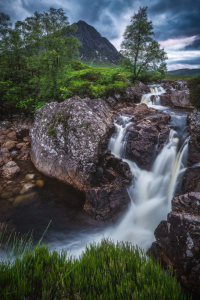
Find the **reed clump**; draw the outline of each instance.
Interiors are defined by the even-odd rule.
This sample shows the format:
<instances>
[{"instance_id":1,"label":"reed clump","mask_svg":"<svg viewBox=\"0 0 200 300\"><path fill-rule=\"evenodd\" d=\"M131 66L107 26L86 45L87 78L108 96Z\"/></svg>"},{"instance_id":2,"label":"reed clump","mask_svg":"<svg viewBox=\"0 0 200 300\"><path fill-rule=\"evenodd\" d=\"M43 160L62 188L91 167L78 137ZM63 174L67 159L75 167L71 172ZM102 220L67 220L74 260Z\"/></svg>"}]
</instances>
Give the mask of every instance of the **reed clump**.
<instances>
[{"instance_id":1,"label":"reed clump","mask_svg":"<svg viewBox=\"0 0 200 300\"><path fill-rule=\"evenodd\" d=\"M171 299L176 300L186 299L185 295L181 293L181 289L177 281L172 275L172 271L163 271L158 263L147 257L142 250L129 243L118 242L117 244L107 239L103 239L101 243L89 245L79 258L72 257L68 257L65 251L59 252L50 250L45 244L41 245L41 242L30 251L30 246L27 251L23 251L20 256L16 256L14 260L1 260L0 265L0 299L18 300L25 299L55 299L89 299L100 299L104 300L109 299L141 299L164 300Z\"/></svg>"}]
</instances>

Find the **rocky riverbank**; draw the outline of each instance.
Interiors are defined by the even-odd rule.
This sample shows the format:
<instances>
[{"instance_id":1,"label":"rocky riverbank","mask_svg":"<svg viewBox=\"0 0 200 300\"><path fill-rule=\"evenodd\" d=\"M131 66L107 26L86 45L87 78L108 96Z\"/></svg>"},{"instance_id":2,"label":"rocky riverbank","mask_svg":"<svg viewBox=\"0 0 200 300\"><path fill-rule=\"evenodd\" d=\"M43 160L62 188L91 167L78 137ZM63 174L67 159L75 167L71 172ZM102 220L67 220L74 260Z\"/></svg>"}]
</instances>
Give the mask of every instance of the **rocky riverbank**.
<instances>
[{"instance_id":1,"label":"rocky riverbank","mask_svg":"<svg viewBox=\"0 0 200 300\"><path fill-rule=\"evenodd\" d=\"M200 112L195 110L187 117L191 139L190 137L188 148L188 167L185 171L182 183L182 188L179 196L172 198L172 211L168 214L167 221L162 221L158 226L155 231L156 242L153 243L150 250L155 258L159 258L165 267L172 265L174 272L186 288L200 295L200 213Z\"/></svg>"},{"instance_id":2,"label":"rocky riverbank","mask_svg":"<svg viewBox=\"0 0 200 300\"><path fill-rule=\"evenodd\" d=\"M53 102L45 105L36 112L33 120L24 116L15 116L11 119L0 123L0 217L7 213L11 207L29 199L44 183L44 175L57 179L71 185L85 193L85 201L84 210L91 215L96 223L116 222L127 209L131 201L127 190L133 179L129 165L121 159L114 156L108 148L108 142L115 130L114 123L121 124L120 116L128 117L131 125L126 128L124 153L123 157L134 161L141 169L150 170L157 154L160 152L168 139L170 130L170 115L144 104L137 105L143 95L150 92L148 87L140 82L137 86L128 88L124 96L116 95L107 99L94 99L74 97L59 103ZM172 201L172 211L168 215L167 221L162 221L155 231L156 242L151 246L151 251L156 258L160 258L164 266L171 264L177 276L188 289L199 293L200 251L199 239L200 235L199 207L200 179L200 113L195 110L188 118L188 124L191 138L189 142L188 153L188 167L185 172L179 194ZM160 96L162 106L191 108L188 96L189 92L184 81L172 82L163 81L162 86L167 92ZM31 165L31 159L34 165Z\"/></svg>"}]
</instances>

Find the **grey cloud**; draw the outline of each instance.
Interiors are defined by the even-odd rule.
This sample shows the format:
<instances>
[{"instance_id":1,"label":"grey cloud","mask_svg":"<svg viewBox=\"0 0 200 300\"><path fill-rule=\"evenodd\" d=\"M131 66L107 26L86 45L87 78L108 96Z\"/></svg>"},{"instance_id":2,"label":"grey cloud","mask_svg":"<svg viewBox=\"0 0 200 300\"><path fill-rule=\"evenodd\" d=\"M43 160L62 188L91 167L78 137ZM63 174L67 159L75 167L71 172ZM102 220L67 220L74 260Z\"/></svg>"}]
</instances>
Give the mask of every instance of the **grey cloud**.
<instances>
[{"instance_id":1,"label":"grey cloud","mask_svg":"<svg viewBox=\"0 0 200 300\"><path fill-rule=\"evenodd\" d=\"M193 42L185 46L183 50L187 50L185 51L190 50L200 50L200 34Z\"/></svg>"},{"instance_id":2,"label":"grey cloud","mask_svg":"<svg viewBox=\"0 0 200 300\"><path fill-rule=\"evenodd\" d=\"M180 60L168 62L168 65L177 64L181 64L196 65L200 65L200 59L199 57L197 58L186 60Z\"/></svg>"}]
</instances>

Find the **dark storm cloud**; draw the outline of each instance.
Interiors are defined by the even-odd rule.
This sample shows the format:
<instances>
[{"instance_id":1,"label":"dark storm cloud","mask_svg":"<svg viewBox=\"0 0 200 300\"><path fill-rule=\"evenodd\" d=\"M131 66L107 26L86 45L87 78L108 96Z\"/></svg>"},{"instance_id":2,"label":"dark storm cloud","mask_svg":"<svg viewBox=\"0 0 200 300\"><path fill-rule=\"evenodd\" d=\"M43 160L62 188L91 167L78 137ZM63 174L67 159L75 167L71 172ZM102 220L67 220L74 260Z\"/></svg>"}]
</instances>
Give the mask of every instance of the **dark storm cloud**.
<instances>
[{"instance_id":1,"label":"dark storm cloud","mask_svg":"<svg viewBox=\"0 0 200 300\"><path fill-rule=\"evenodd\" d=\"M118 38L120 33L116 24L122 15L128 11L132 11L133 13L138 10L139 6L149 6L148 11L149 19L153 21L155 34L156 39L162 40L166 40L166 38L174 38L192 36L199 34L199 24L200 4L200 0L169 0L165 1L161 0L152 0L151 2L146 0L139 1L129 0L53 0L0 0L0 10L10 15L12 23L14 23L18 20L22 20L25 16L31 15L36 11L42 11L46 10L51 6L58 8L62 7L65 11L71 22L76 22L79 20L83 20L93 26L109 39ZM112 19L110 16L112 13Z\"/></svg>"},{"instance_id":2,"label":"dark storm cloud","mask_svg":"<svg viewBox=\"0 0 200 300\"><path fill-rule=\"evenodd\" d=\"M22 20L31 15L36 11L42 12L43 11L48 10L51 5L55 8L63 8L71 23L76 22L80 20L84 20L89 24L95 27L101 34L109 39L118 38L119 34L117 26L115 24L116 19L120 17L127 9L131 9L133 5L133 0L127 0L124 1L120 0L101 0L97 1L91 0L48 0L50 1L42 0L0 0L0 11L9 14L11 18L13 25L17 20ZM110 17L110 12L113 17Z\"/></svg>"},{"instance_id":3,"label":"dark storm cloud","mask_svg":"<svg viewBox=\"0 0 200 300\"><path fill-rule=\"evenodd\" d=\"M185 46L184 49L184 50L188 51L186 50L200 50L200 34L193 42Z\"/></svg>"},{"instance_id":4,"label":"dark storm cloud","mask_svg":"<svg viewBox=\"0 0 200 300\"><path fill-rule=\"evenodd\" d=\"M23 20L27 17L32 15L36 11L42 12L48 10L51 6L55 8L63 8L66 14L69 18L70 23L76 22L82 20L93 26L99 31L101 35L109 39L115 41L118 48L120 44L125 27L130 24L130 18L134 13L138 11L140 5L143 7L148 6L148 19L153 21L155 35L155 39L159 41L164 41L174 39L186 38L198 36L194 41L187 45L186 43L180 46L182 51L191 50L189 51L200 50L200 30L199 26L200 6L200 0L150 0L80 0L0 0L0 11L9 14L11 18L11 22L14 23L19 20ZM168 59L168 64L171 62Z\"/></svg>"},{"instance_id":5,"label":"dark storm cloud","mask_svg":"<svg viewBox=\"0 0 200 300\"><path fill-rule=\"evenodd\" d=\"M172 61L168 63L170 65L175 63L178 64L183 64L196 65L200 65L200 58L198 57L199 58L181 60Z\"/></svg>"},{"instance_id":6,"label":"dark storm cloud","mask_svg":"<svg viewBox=\"0 0 200 300\"><path fill-rule=\"evenodd\" d=\"M155 30L156 38L162 40L177 38L193 36L199 34L200 31L199 26L200 2L199 0L169 0L165 1L159 0L156 4L150 5L148 10L150 18L153 20L160 17L162 14L163 18L160 18L160 24L156 24Z\"/></svg>"}]
</instances>

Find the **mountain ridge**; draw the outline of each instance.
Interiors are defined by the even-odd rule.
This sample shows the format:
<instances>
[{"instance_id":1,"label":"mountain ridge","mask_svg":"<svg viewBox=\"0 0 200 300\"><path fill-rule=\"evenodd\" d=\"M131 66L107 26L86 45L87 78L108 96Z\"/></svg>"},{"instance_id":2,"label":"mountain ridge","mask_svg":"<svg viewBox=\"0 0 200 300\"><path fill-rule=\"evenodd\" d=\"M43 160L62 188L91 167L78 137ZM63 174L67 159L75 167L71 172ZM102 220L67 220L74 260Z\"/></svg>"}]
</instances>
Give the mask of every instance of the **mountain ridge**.
<instances>
[{"instance_id":1,"label":"mountain ridge","mask_svg":"<svg viewBox=\"0 0 200 300\"><path fill-rule=\"evenodd\" d=\"M185 68L183 69L179 69L171 71L168 71L167 74L175 75L186 76L193 76L200 75L200 69L193 69Z\"/></svg>"}]
</instances>

